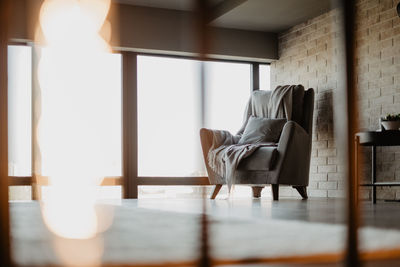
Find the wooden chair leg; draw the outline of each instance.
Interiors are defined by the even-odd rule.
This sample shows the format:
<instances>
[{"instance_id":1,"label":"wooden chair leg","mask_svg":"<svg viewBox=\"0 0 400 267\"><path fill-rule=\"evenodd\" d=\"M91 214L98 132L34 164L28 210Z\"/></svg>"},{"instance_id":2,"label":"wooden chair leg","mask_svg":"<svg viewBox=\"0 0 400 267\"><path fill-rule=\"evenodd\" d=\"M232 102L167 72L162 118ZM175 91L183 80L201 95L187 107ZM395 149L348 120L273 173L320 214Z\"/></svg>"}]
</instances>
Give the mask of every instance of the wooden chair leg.
<instances>
[{"instance_id":1,"label":"wooden chair leg","mask_svg":"<svg viewBox=\"0 0 400 267\"><path fill-rule=\"evenodd\" d=\"M34 200L42 200L42 196L41 191L42 188L40 184L36 183L32 183L31 188L31 199Z\"/></svg>"},{"instance_id":2,"label":"wooden chair leg","mask_svg":"<svg viewBox=\"0 0 400 267\"><path fill-rule=\"evenodd\" d=\"M293 188L295 188L301 196L304 199L308 199L307 190L306 191L306 186L293 186Z\"/></svg>"},{"instance_id":3,"label":"wooden chair leg","mask_svg":"<svg viewBox=\"0 0 400 267\"><path fill-rule=\"evenodd\" d=\"M261 192L264 187L262 186L252 186L253 196L255 198L260 198L261 196Z\"/></svg>"},{"instance_id":4,"label":"wooden chair leg","mask_svg":"<svg viewBox=\"0 0 400 267\"><path fill-rule=\"evenodd\" d=\"M279 199L279 184L273 184L271 185L272 189L273 200L277 200L276 201Z\"/></svg>"},{"instance_id":5,"label":"wooden chair leg","mask_svg":"<svg viewBox=\"0 0 400 267\"><path fill-rule=\"evenodd\" d=\"M211 199L215 199L220 190L222 186L221 184L217 184L216 186L215 184L214 190L210 198Z\"/></svg>"}]
</instances>

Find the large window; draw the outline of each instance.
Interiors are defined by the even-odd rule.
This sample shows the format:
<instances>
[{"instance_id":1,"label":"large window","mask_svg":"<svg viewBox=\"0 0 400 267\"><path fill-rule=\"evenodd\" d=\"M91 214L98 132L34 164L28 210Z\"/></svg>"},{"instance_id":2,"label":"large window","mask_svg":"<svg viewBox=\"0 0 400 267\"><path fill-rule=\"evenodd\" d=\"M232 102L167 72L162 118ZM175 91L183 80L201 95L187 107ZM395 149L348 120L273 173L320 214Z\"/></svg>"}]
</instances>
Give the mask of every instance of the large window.
<instances>
[{"instance_id":1,"label":"large window","mask_svg":"<svg viewBox=\"0 0 400 267\"><path fill-rule=\"evenodd\" d=\"M53 168L59 168L64 167L54 159L54 155L58 155L59 150L62 150L76 153L76 158L82 157L83 170L95 162L103 162L95 167L98 174L104 177L109 176L122 176L122 170L121 160L122 154L122 109L121 54L103 54L97 62L100 66L96 68L96 73L101 73L102 77L89 79L85 77L86 86L77 83L75 78L74 82L61 84L51 79L49 74L40 76L51 81L41 82L40 97L40 107L41 111L39 125L37 126L39 134L38 139L40 145L39 149L44 150L41 154L41 175L49 176L54 172ZM46 60L50 57L48 48L37 49L41 58ZM76 142L72 148L62 146L62 140L67 140L72 136ZM81 155L89 145L93 146L92 150L97 151L97 155L89 152L91 159ZM58 73L69 73L69 69L63 69L56 61L55 66L59 67ZM93 76L92 72L88 72L81 75ZM86 140L90 140L94 143L88 144ZM59 132L64 126L66 130ZM70 168L78 169L75 165ZM50 82L54 86L48 86ZM69 129L68 125L74 128Z\"/></svg>"},{"instance_id":2,"label":"large window","mask_svg":"<svg viewBox=\"0 0 400 267\"><path fill-rule=\"evenodd\" d=\"M201 63L195 60L174 58L147 56L138 56L138 176L206 176L199 138L201 103L200 73ZM205 127L228 130L235 134L241 126L244 109L250 93L250 64L245 64L221 62L205 62Z\"/></svg>"},{"instance_id":3,"label":"large window","mask_svg":"<svg viewBox=\"0 0 400 267\"><path fill-rule=\"evenodd\" d=\"M8 118L9 128L8 132L9 140L9 176L31 176L32 148L32 50L31 46L11 45L8 48ZM96 119L101 119L104 126L102 131L96 134L105 142L102 142L103 152L107 158L102 167L104 176L122 176L121 167L121 130L122 126L121 113L121 55L117 54L109 54L102 62L108 77L104 79L107 83L96 89L96 95L92 94L84 94L80 92L81 101L88 103L93 103L93 101L104 103L101 110L96 113ZM54 109L53 104L55 99L51 98L59 95L42 90L40 95L40 99L35 99L37 105L40 105L40 123L42 127L52 128L49 118L58 119L53 117ZM65 111L67 114L74 111L74 99ZM42 159L42 174L46 176L47 162ZM67 93L64 98L66 103L68 97L72 97L72 90L66 90ZM42 54L46 52L45 49L41 49L37 48L36 51ZM37 126L34 127L37 132Z\"/></svg>"},{"instance_id":4,"label":"large window","mask_svg":"<svg viewBox=\"0 0 400 267\"><path fill-rule=\"evenodd\" d=\"M52 52L49 48L38 49L40 59L39 66L44 66L45 60L54 60L49 62L58 69L54 74L58 74L57 80L53 80L48 72L50 68L46 68L46 75L39 76L40 80L40 107L41 111L39 124L34 126L38 128L38 140L40 152L40 175L50 177L52 182L57 181L58 185L68 179L81 180L76 182L76 186L85 186L93 181L93 177L122 176L122 74L121 54L99 54L96 63L96 69L87 71L81 69L79 73L83 77L63 66L64 61L71 63L63 58L54 59ZM98 188L96 193L99 198L121 198L121 187L114 187ZM54 186L42 187L42 199L50 197ZM70 80L68 76L70 73L77 76ZM78 61L76 64L86 64L88 61L83 60L82 63ZM39 73L44 70L39 68Z\"/></svg>"},{"instance_id":5,"label":"large window","mask_svg":"<svg viewBox=\"0 0 400 267\"><path fill-rule=\"evenodd\" d=\"M138 177L195 177L207 175L201 150L199 131L201 127L227 130L236 135L243 122L243 113L251 91L252 71L251 64L247 63L212 61L202 62L192 59L142 55L137 57L137 72L138 82L137 86L138 102L131 105L137 105L138 127ZM38 99L32 100L32 94L36 89L32 87L32 72L38 62L32 59L39 58L47 50L38 48L34 50L40 53L33 57L33 49L29 46L13 46L8 47L9 89L9 176L31 176L32 168L32 138L32 131L38 130L38 125L32 125L32 102L40 105L40 130L52 128L52 95L57 96L50 90L41 90ZM105 67L109 78L107 84L91 95L80 95L81 101L88 103L95 100L104 103L103 109L95 116L101 120L105 128L96 134L102 141L102 152L108 156L101 168L104 176L122 176L122 155L121 110L122 106L121 83L121 55L114 54L107 57ZM260 64L258 73L260 82L259 89L270 90L269 66ZM41 175L48 176L51 161L41 154L39 163L41 167ZM203 96L201 91L201 73L202 63L204 68L205 90ZM204 109L202 113L201 97L204 96ZM201 125L202 115L205 125ZM44 138L44 143L51 139Z\"/></svg>"},{"instance_id":6,"label":"large window","mask_svg":"<svg viewBox=\"0 0 400 267\"><path fill-rule=\"evenodd\" d=\"M32 173L32 148L37 144L38 140L32 140L32 132L35 131L41 139L43 146L60 147L63 139L69 136L52 136L52 140L45 135L56 128L54 121L63 122L59 117L54 116L55 109L60 108L53 105L60 96L55 90L40 90L35 87L39 83L33 83L33 71L39 63L34 61L48 51L44 48L37 47L33 50L31 46L21 45L8 45L8 136L9 142L8 153L9 159L8 170L9 176L17 177L13 181L20 176L30 177ZM101 108L97 110L92 120L100 120L103 126L101 131L96 132L96 138L103 141L99 143L104 163L95 168L101 168L101 176L122 176L122 131L122 111L121 78L122 70L120 54L107 54L102 61L102 67L107 76L100 86L96 86L91 94L78 93L73 96L73 90L66 90L62 102L66 104L64 110L67 115L76 112L76 103L91 103L92 110L94 101L101 104ZM10 191L10 200L30 199L31 194L30 187L24 186L11 186ZM40 154L36 155L35 162L40 165L41 175L48 176L51 162L43 151L39 150ZM103 197L120 197L120 188L108 187L100 189L98 193ZM39 119L38 124L33 125L32 119L33 115ZM32 102L40 112L33 114ZM38 91L36 99L32 99L32 93ZM49 79L53 76L46 73L45 77ZM42 187L42 193L49 189ZM34 56L34 52L39 53ZM79 134L79 129L75 129ZM79 151L75 152L79 155Z\"/></svg>"},{"instance_id":7,"label":"large window","mask_svg":"<svg viewBox=\"0 0 400 267\"><path fill-rule=\"evenodd\" d=\"M199 110L200 106L199 75L200 66L198 62L192 60L144 56L138 56L138 175L140 176L194 176L202 174L202 168L200 164L198 133L200 126Z\"/></svg>"}]
</instances>

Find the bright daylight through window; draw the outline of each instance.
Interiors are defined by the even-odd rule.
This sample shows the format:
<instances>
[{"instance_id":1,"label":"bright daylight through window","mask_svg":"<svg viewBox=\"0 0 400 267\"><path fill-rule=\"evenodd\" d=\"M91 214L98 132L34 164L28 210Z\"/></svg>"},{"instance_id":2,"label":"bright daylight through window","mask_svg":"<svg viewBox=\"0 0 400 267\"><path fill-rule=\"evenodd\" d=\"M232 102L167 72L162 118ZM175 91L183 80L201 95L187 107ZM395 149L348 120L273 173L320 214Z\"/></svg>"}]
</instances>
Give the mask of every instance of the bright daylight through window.
<instances>
[{"instance_id":1,"label":"bright daylight through window","mask_svg":"<svg viewBox=\"0 0 400 267\"><path fill-rule=\"evenodd\" d=\"M200 119L200 62L196 60L166 57L144 56L138 56L138 158L139 176L206 176L199 139ZM205 62L206 87L205 94L205 127L210 128L227 130L235 134L241 127L244 109L250 94L250 64L226 62Z\"/></svg>"},{"instance_id":2,"label":"bright daylight through window","mask_svg":"<svg viewBox=\"0 0 400 267\"><path fill-rule=\"evenodd\" d=\"M206 176L199 137L201 113L200 62L192 59L138 55L138 62L138 170L138 175L142 177L175 177ZM32 148L32 66L36 66L32 59L33 49L29 46L9 46L9 130L9 176L31 176ZM251 65L247 63L209 61L205 63L205 105L204 116L206 128L227 130L234 134L238 131L242 124L243 113L251 91ZM121 133L121 104L121 55L114 54L108 56L107 67L110 78L110 83L106 90L96 96L106 99L108 104L101 117L103 122L107 126L101 134L108 142L103 144L107 155L107 163L104 167L104 176L121 176ZM269 65L259 65L260 90L269 90ZM47 115L52 115L49 96L43 91L41 109L47 111L41 115L42 127L47 125ZM101 191L117 191L113 193L103 193L101 194L120 197L120 187L115 190L105 186ZM42 175L47 176L47 162L44 157L42 161ZM46 49L34 48L39 53L43 53Z\"/></svg>"},{"instance_id":3,"label":"bright daylight through window","mask_svg":"<svg viewBox=\"0 0 400 267\"><path fill-rule=\"evenodd\" d=\"M32 49L28 46L9 45L8 48L8 118L9 126L8 130L9 142L9 156L8 172L10 176L31 176L31 123L32 79Z\"/></svg>"},{"instance_id":4,"label":"bright daylight through window","mask_svg":"<svg viewBox=\"0 0 400 267\"><path fill-rule=\"evenodd\" d=\"M37 125L32 125L32 90L32 66L37 66L33 60L33 52L41 54L46 53L46 48L37 47L33 50L31 46L19 45L8 45L8 117L9 127L8 131L9 141L9 158L8 171L10 176L32 176L32 131L37 131ZM122 154L121 147L122 110L121 93L121 54L109 54L104 57L108 78L108 84L104 86L104 90L97 90L96 96L81 94L82 101L90 102L93 97L106 104L98 116L106 127L102 131L97 133L100 139L108 141L102 143L102 149L106 158L102 168L102 176L122 176L121 161ZM41 91L40 99L34 99L35 103L40 103L40 123L43 127L52 128L49 118L54 112L52 104L54 95ZM30 189L26 186L15 186L10 188L10 199L30 199ZM120 197L120 187L103 187L98 190L101 197ZM44 153L40 159L41 168L43 177L48 175L49 163ZM41 187L44 198L47 191L47 186ZM64 112L72 112L73 106ZM66 93L68 96L69 89Z\"/></svg>"},{"instance_id":5,"label":"bright daylight through window","mask_svg":"<svg viewBox=\"0 0 400 267\"><path fill-rule=\"evenodd\" d=\"M261 64L259 66L259 74L260 90L271 90L270 83L270 67L269 65Z\"/></svg>"}]
</instances>

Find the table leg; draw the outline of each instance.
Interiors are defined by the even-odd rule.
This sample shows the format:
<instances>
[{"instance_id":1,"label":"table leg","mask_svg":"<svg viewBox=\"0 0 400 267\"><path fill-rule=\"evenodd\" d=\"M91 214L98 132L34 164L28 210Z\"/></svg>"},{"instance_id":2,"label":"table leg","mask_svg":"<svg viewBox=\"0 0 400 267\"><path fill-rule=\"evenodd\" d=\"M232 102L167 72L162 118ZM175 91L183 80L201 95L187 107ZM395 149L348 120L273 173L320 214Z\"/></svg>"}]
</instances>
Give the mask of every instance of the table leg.
<instances>
[{"instance_id":1,"label":"table leg","mask_svg":"<svg viewBox=\"0 0 400 267\"><path fill-rule=\"evenodd\" d=\"M376 204L376 187L375 182L376 184L376 145L372 146L372 171L371 175L372 183L372 200L373 204Z\"/></svg>"}]
</instances>

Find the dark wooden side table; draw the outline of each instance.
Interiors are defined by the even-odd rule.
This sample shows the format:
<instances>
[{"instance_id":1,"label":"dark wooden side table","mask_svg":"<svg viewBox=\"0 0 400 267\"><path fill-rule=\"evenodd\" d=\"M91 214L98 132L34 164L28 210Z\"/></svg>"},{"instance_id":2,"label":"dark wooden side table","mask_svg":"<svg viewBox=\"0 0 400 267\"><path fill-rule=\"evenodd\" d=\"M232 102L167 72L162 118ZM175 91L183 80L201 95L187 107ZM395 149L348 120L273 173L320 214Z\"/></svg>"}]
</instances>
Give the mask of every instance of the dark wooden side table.
<instances>
[{"instance_id":1,"label":"dark wooden side table","mask_svg":"<svg viewBox=\"0 0 400 267\"><path fill-rule=\"evenodd\" d=\"M360 132L356 134L355 141L356 151L358 151L358 145L365 146L372 146L372 164L371 183L363 184L359 184L362 186L368 186L372 187L372 201L375 205L376 201L376 186L400 186L400 182L376 182L376 146L400 146L400 130L392 130L390 131L376 131ZM356 157L356 171L358 167L358 160Z\"/></svg>"}]
</instances>

